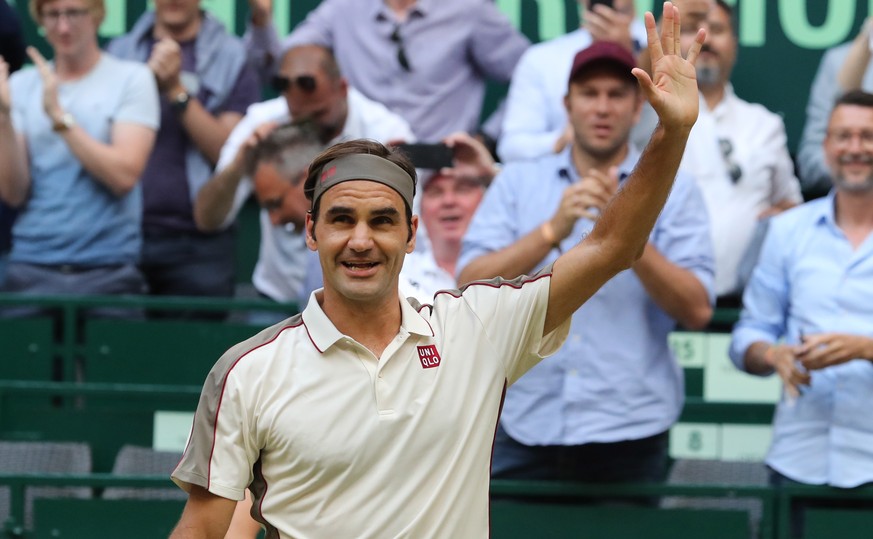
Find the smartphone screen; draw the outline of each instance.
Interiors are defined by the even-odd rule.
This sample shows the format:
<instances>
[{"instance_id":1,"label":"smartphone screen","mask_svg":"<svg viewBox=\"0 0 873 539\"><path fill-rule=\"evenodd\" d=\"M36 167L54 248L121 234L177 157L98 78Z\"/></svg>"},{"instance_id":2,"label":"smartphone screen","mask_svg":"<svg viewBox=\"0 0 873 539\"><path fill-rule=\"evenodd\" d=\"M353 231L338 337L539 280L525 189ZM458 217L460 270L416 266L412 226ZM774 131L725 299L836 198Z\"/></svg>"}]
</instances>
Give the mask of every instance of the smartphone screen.
<instances>
[{"instance_id":1,"label":"smartphone screen","mask_svg":"<svg viewBox=\"0 0 873 539\"><path fill-rule=\"evenodd\" d=\"M397 148L404 153L412 162L416 168L429 169L437 170L441 168L453 166L453 154L451 148L441 143L432 144L422 143L417 143L413 144L401 144Z\"/></svg>"},{"instance_id":2,"label":"smartphone screen","mask_svg":"<svg viewBox=\"0 0 873 539\"><path fill-rule=\"evenodd\" d=\"M595 5L600 4L610 8L614 8L613 1L614 0L590 0L590 10L591 8L592 10Z\"/></svg>"}]
</instances>

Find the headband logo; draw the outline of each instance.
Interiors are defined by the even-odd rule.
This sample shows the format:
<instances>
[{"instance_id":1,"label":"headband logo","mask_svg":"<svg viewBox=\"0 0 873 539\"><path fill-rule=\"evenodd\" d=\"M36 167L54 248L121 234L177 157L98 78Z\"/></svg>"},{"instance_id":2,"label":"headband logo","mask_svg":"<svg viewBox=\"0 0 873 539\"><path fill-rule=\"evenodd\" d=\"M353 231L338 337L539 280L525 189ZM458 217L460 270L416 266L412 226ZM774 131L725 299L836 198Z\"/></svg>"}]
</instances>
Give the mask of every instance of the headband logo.
<instances>
[{"instance_id":1,"label":"headband logo","mask_svg":"<svg viewBox=\"0 0 873 539\"><path fill-rule=\"evenodd\" d=\"M327 179L332 177L335 176L338 167L334 166L329 169L323 172L321 176L321 183L324 183Z\"/></svg>"}]
</instances>

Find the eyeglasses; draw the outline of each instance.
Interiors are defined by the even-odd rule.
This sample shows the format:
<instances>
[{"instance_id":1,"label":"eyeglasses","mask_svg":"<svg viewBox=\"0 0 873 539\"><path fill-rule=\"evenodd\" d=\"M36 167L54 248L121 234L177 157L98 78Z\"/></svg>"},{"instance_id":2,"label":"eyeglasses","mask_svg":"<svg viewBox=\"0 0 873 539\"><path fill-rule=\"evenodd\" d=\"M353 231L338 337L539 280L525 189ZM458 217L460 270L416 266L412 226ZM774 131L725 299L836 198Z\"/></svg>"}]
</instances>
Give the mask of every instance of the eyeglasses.
<instances>
[{"instance_id":1,"label":"eyeglasses","mask_svg":"<svg viewBox=\"0 0 873 539\"><path fill-rule=\"evenodd\" d=\"M722 155L730 177L733 184L737 184L742 175L742 169L731 157L733 151L733 147L731 141L727 139L719 139L718 142Z\"/></svg>"},{"instance_id":2,"label":"eyeglasses","mask_svg":"<svg viewBox=\"0 0 873 539\"><path fill-rule=\"evenodd\" d=\"M92 11L87 8L70 9L62 10L53 10L43 12L41 17L44 26L56 26L62 18L67 20L71 24L75 24L80 22Z\"/></svg>"},{"instance_id":3,"label":"eyeglasses","mask_svg":"<svg viewBox=\"0 0 873 539\"><path fill-rule=\"evenodd\" d=\"M403 40L400 34L400 26L396 25L390 37L391 41L398 45L397 59L400 65L403 70L408 72L412 70L405 51Z\"/></svg>"},{"instance_id":4,"label":"eyeglasses","mask_svg":"<svg viewBox=\"0 0 873 539\"><path fill-rule=\"evenodd\" d=\"M317 83L315 77L311 75L303 75L295 77L290 77L279 75L277 75L272 78L272 88L279 93L283 93L292 89L295 85L302 91L307 94L311 94L317 89Z\"/></svg>"},{"instance_id":5,"label":"eyeglasses","mask_svg":"<svg viewBox=\"0 0 873 539\"><path fill-rule=\"evenodd\" d=\"M830 136L836 145L843 146L849 146L854 139L858 138L863 146L869 147L873 146L873 131L865 130L857 132L848 131L839 131L829 132L829 138Z\"/></svg>"}]
</instances>

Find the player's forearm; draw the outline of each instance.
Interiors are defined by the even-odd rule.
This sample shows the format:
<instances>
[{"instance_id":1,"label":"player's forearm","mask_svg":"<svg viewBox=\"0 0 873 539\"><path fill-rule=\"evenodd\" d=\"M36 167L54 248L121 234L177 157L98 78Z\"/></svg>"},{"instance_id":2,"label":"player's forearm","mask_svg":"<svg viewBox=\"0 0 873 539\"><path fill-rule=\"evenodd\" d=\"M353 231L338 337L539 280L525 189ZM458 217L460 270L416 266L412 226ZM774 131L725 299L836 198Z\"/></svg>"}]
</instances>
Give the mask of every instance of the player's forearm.
<instances>
[{"instance_id":1,"label":"player's forearm","mask_svg":"<svg viewBox=\"0 0 873 539\"><path fill-rule=\"evenodd\" d=\"M612 260L617 268L623 269L628 268L641 257L650 234L672 188L690 130L675 128L668 132L660 125L653 134L651 140L639 160L636 167L617 194L604 210L589 237L592 242L600 244L603 254Z\"/></svg>"},{"instance_id":2,"label":"player's forearm","mask_svg":"<svg viewBox=\"0 0 873 539\"><path fill-rule=\"evenodd\" d=\"M685 328L691 330L700 330L709 323L713 312L706 289L694 273L673 263L665 257L649 243L645 248L643 256L633 265L633 269L643 285L647 293L658 306Z\"/></svg>"},{"instance_id":3,"label":"player's forearm","mask_svg":"<svg viewBox=\"0 0 873 539\"><path fill-rule=\"evenodd\" d=\"M193 212L195 223L198 229L205 232L211 232L219 230L232 209L236 191L244 175L242 168L238 163L232 163L215 175L200 189L196 199Z\"/></svg>"},{"instance_id":4,"label":"player's forearm","mask_svg":"<svg viewBox=\"0 0 873 539\"><path fill-rule=\"evenodd\" d=\"M636 167L621 189L603 211L591 234L555 262L551 282L544 334L555 328L574 312L614 275L632 266L641 256L655 222L671 190L690 128L667 131L660 125L653 134Z\"/></svg>"}]
</instances>

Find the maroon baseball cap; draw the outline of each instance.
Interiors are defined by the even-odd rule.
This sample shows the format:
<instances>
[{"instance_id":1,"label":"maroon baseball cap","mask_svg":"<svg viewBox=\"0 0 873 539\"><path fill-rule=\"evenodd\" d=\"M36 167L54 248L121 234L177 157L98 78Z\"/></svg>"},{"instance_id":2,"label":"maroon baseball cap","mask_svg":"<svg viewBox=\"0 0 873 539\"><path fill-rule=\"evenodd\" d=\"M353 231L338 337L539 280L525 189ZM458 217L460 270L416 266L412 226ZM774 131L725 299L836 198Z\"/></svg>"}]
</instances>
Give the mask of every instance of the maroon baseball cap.
<instances>
[{"instance_id":1,"label":"maroon baseball cap","mask_svg":"<svg viewBox=\"0 0 873 539\"><path fill-rule=\"evenodd\" d=\"M579 77L587 69L594 65L602 64L613 65L622 71L626 73L629 78L634 78L630 71L637 66L634 56L630 51L618 43L606 41L595 41L588 47L578 52L574 58L570 72L568 83Z\"/></svg>"}]
</instances>

